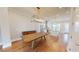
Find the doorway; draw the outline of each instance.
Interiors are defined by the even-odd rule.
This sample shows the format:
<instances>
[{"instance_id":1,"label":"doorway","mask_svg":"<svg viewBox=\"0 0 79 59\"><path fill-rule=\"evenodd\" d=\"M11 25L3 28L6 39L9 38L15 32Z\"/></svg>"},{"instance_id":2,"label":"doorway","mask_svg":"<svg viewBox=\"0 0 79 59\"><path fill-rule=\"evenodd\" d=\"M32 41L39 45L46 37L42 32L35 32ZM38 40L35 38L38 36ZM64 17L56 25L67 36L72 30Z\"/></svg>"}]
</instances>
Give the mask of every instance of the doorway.
<instances>
[{"instance_id":1,"label":"doorway","mask_svg":"<svg viewBox=\"0 0 79 59\"><path fill-rule=\"evenodd\" d=\"M60 43L66 46L67 46L69 39L69 22L62 21L58 22L53 21L55 22L52 21L50 22L48 22L48 26L50 34L54 36L57 36L59 40Z\"/></svg>"},{"instance_id":2,"label":"doorway","mask_svg":"<svg viewBox=\"0 0 79 59\"><path fill-rule=\"evenodd\" d=\"M76 52L79 52L79 21L74 21L72 26L73 28L71 34L71 39L70 42L71 40L70 51Z\"/></svg>"}]
</instances>

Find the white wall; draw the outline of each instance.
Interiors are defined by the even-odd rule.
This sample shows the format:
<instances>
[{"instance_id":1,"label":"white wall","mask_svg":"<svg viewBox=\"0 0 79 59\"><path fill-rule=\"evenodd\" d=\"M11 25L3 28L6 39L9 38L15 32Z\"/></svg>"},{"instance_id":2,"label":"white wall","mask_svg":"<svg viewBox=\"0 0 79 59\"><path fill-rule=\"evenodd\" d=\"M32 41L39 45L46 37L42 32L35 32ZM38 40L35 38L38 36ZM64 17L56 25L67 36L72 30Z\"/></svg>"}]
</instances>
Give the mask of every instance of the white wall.
<instances>
[{"instance_id":1,"label":"white wall","mask_svg":"<svg viewBox=\"0 0 79 59\"><path fill-rule=\"evenodd\" d=\"M79 15L79 8L74 9L70 10L73 11L71 13L71 17L70 30L70 34L72 37L71 39L70 37L69 43L67 49L68 51L75 52L79 52L79 32L76 32L75 29L75 22L79 22L79 16L76 15ZM78 10L77 11L77 9L78 9Z\"/></svg>"},{"instance_id":2,"label":"white wall","mask_svg":"<svg viewBox=\"0 0 79 59\"><path fill-rule=\"evenodd\" d=\"M1 23L0 23L0 45L2 45L2 42L1 42ZM1 21L0 21L1 22Z\"/></svg>"},{"instance_id":3,"label":"white wall","mask_svg":"<svg viewBox=\"0 0 79 59\"><path fill-rule=\"evenodd\" d=\"M8 18L8 8L7 7L1 8L0 6L0 24L1 28L0 26L1 34L0 32L1 36L1 41L4 49L5 48L11 46L10 33L9 23Z\"/></svg>"},{"instance_id":4,"label":"white wall","mask_svg":"<svg viewBox=\"0 0 79 59\"><path fill-rule=\"evenodd\" d=\"M19 13L14 12L10 11L9 11L7 7L5 8L6 7L2 8L0 6L0 45L2 42L3 48L5 48L11 46L11 42L17 40L21 38L22 34L23 31L27 31L34 30L39 31L39 24L31 21L33 19L29 17L27 17L29 16L31 15L26 14L29 15L27 16L25 14L24 16Z\"/></svg>"},{"instance_id":5,"label":"white wall","mask_svg":"<svg viewBox=\"0 0 79 59\"><path fill-rule=\"evenodd\" d=\"M12 42L13 41L20 39L21 39L22 33L24 31L37 30L39 29L38 23L37 25L36 23L31 21L33 19L29 17L28 16L31 16L26 13L26 15L29 15L27 16L25 16L24 14L24 16L19 13L11 11L9 11L9 16L10 30Z\"/></svg>"}]
</instances>

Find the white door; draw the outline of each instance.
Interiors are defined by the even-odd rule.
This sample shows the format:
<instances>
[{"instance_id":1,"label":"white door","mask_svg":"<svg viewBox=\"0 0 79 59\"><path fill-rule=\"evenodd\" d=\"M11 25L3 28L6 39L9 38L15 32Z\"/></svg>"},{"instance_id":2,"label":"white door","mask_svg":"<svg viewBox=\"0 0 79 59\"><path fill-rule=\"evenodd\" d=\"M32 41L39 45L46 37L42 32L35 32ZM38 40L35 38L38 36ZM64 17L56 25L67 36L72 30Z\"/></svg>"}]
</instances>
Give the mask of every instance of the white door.
<instances>
[{"instance_id":1,"label":"white door","mask_svg":"<svg viewBox=\"0 0 79 59\"><path fill-rule=\"evenodd\" d=\"M79 21L75 21L72 26L73 26L72 36L72 40L71 38L72 42L71 51L75 52L79 52Z\"/></svg>"},{"instance_id":2,"label":"white door","mask_svg":"<svg viewBox=\"0 0 79 59\"><path fill-rule=\"evenodd\" d=\"M63 25L63 38L65 46L67 46L69 39L69 23L67 22L66 21Z\"/></svg>"},{"instance_id":3,"label":"white door","mask_svg":"<svg viewBox=\"0 0 79 59\"><path fill-rule=\"evenodd\" d=\"M60 43L61 43L65 46L67 46L69 39L69 22L64 22L60 24L60 28L59 39Z\"/></svg>"}]
</instances>

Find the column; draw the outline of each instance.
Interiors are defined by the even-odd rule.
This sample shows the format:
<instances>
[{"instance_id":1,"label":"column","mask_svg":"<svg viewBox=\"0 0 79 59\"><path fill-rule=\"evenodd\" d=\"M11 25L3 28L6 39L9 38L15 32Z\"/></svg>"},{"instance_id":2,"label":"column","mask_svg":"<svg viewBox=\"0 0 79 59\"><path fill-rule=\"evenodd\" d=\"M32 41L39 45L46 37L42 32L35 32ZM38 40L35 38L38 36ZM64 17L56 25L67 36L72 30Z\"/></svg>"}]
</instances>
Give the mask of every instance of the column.
<instances>
[{"instance_id":1,"label":"column","mask_svg":"<svg viewBox=\"0 0 79 59\"><path fill-rule=\"evenodd\" d=\"M8 8L6 7L0 7L0 26L1 34L0 32L1 36L1 40L0 38L2 44L2 48L10 47L11 45L10 32L9 24L8 17Z\"/></svg>"}]
</instances>

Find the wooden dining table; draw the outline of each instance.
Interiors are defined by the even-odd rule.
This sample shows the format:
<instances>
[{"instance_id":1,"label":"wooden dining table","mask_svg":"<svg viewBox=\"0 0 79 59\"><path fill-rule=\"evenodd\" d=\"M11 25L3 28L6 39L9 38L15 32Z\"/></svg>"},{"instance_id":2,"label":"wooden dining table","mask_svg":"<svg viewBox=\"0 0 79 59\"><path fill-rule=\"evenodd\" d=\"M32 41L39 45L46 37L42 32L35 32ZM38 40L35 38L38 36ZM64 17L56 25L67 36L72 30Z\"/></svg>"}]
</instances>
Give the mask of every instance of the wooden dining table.
<instances>
[{"instance_id":1,"label":"wooden dining table","mask_svg":"<svg viewBox=\"0 0 79 59\"><path fill-rule=\"evenodd\" d=\"M41 32L37 33L35 33L27 35L23 35L23 38L24 42L30 43L31 41L31 48L34 48L35 41L38 39L45 39L46 41L46 37L44 37L48 34Z\"/></svg>"}]
</instances>

